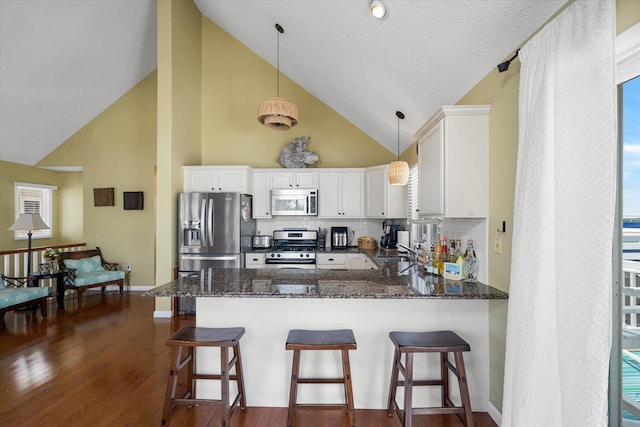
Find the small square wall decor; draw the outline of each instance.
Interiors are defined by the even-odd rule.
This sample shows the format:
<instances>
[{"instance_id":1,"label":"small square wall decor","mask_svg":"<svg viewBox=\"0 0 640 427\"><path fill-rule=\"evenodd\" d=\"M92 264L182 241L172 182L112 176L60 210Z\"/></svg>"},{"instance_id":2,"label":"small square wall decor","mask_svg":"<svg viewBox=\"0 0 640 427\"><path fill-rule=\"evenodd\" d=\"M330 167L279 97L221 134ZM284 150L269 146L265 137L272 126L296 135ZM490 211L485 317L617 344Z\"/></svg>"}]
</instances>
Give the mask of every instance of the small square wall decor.
<instances>
[{"instance_id":1,"label":"small square wall decor","mask_svg":"<svg viewBox=\"0 0 640 427\"><path fill-rule=\"evenodd\" d=\"M136 192L123 192L123 202L124 210L144 210L143 203L143 191L138 191Z\"/></svg>"},{"instance_id":2,"label":"small square wall decor","mask_svg":"<svg viewBox=\"0 0 640 427\"><path fill-rule=\"evenodd\" d=\"M114 188L94 188L94 206L114 206Z\"/></svg>"}]
</instances>

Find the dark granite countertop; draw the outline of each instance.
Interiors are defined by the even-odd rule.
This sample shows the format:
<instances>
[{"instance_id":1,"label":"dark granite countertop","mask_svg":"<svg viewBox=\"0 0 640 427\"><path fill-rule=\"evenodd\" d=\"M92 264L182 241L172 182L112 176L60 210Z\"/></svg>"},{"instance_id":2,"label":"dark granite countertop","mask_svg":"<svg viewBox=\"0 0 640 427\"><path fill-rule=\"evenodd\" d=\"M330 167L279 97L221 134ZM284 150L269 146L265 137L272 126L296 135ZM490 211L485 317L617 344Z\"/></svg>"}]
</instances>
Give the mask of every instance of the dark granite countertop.
<instances>
[{"instance_id":1,"label":"dark granite countertop","mask_svg":"<svg viewBox=\"0 0 640 427\"><path fill-rule=\"evenodd\" d=\"M453 281L425 273L420 269L410 264L387 261L372 257L381 268L377 270L315 270L281 269L214 269L210 276L204 272L200 275L180 278L164 285L149 290L143 295L156 297L237 297L260 298L349 298L372 299L410 299L419 298L442 299L508 299L508 293L478 282Z\"/></svg>"}]
</instances>

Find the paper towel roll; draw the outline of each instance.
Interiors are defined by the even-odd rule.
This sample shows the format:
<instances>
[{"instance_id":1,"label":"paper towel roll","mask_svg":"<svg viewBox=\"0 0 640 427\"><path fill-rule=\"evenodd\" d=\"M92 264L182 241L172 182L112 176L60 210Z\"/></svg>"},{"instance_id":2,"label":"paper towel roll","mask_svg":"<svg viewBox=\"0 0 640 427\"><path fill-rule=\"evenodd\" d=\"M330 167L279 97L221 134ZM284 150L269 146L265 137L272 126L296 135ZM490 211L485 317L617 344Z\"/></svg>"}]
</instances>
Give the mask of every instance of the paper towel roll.
<instances>
[{"instance_id":1,"label":"paper towel roll","mask_svg":"<svg viewBox=\"0 0 640 427\"><path fill-rule=\"evenodd\" d=\"M398 243L400 243L404 245L409 246L409 231L398 231L397 234L397 239ZM403 247L398 246L398 252L406 252L406 249L402 248Z\"/></svg>"}]
</instances>

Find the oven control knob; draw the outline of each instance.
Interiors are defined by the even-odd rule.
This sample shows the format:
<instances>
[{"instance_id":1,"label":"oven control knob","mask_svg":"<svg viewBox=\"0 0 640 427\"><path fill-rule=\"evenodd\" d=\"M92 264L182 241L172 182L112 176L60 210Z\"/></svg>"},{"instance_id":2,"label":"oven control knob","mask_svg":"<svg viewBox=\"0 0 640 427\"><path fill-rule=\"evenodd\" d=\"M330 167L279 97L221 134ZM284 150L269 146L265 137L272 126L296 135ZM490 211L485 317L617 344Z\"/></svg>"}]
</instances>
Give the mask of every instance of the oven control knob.
<instances>
[{"instance_id":1,"label":"oven control knob","mask_svg":"<svg viewBox=\"0 0 640 427\"><path fill-rule=\"evenodd\" d=\"M300 254L300 257L304 257L304 254Z\"/></svg>"},{"instance_id":2,"label":"oven control knob","mask_svg":"<svg viewBox=\"0 0 640 427\"><path fill-rule=\"evenodd\" d=\"M278 252L277 257L281 257L281 253L280 255Z\"/></svg>"}]
</instances>

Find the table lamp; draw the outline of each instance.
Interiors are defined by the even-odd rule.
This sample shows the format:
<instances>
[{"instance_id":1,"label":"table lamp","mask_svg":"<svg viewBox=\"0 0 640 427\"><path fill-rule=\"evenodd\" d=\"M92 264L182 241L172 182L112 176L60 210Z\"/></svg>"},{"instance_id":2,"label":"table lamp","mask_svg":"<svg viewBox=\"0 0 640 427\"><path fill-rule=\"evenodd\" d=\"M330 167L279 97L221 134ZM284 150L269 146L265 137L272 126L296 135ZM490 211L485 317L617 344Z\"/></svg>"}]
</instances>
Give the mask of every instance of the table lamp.
<instances>
[{"instance_id":1,"label":"table lamp","mask_svg":"<svg viewBox=\"0 0 640 427\"><path fill-rule=\"evenodd\" d=\"M49 229L39 214L29 214L21 213L14 224L9 227L8 230L13 231L22 230L26 230L28 238L27 265L27 270L25 276L28 276L31 272L31 249L32 231L35 230Z\"/></svg>"}]
</instances>

